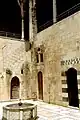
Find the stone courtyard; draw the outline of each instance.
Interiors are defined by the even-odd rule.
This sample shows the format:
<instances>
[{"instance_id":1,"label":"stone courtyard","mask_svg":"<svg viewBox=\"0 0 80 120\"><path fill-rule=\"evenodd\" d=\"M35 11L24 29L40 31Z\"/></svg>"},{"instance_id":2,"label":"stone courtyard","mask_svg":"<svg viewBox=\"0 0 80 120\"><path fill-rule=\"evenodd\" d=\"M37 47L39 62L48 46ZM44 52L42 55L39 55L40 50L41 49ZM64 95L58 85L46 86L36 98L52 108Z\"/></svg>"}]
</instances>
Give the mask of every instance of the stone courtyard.
<instances>
[{"instance_id":1,"label":"stone courtyard","mask_svg":"<svg viewBox=\"0 0 80 120\"><path fill-rule=\"evenodd\" d=\"M80 112L78 108L75 107L80 107L80 11L78 11L78 12L61 21L42 31L36 35L34 42L33 41L27 42L22 41L19 39L14 39L7 37L0 37L0 102L0 116L0 120L2 119L2 106L12 103L10 101L14 101L15 103L14 99L21 99L19 98L26 100L26 99L30 100L32 99L44 101L45 102L35 101L34 100L35 105L36 103L38 107L38 120L79 120L80 118ZM67 107L62 107L60 106L48 104L46 103L54 103L59 104L63 106L66 105ZM68 106L68 105L73 106L76 108L68 107ZM7 100L10 102L3 102L3 100L7 101ZM27 102L31 102L32 104L33 101L25 101Z\"/></svg>"},{"instance_id":2,"label":"stone courtyard","mask_svg":"<svg viewBox=\"0 0 80 120\"><path fill-rule=\"evenodd\" d=\"M50 104L39 101L26 100L21 102L24 102L33 103L37 105L38 116L38 120L80 120L80 110L77 108L74 109L73 107L66 107L55 105ZM9 104L19 102L17 101L9 102L5 101L7 102L0 102L0 120L2 120L2 106Z\"/></svg>"}]
</instances>

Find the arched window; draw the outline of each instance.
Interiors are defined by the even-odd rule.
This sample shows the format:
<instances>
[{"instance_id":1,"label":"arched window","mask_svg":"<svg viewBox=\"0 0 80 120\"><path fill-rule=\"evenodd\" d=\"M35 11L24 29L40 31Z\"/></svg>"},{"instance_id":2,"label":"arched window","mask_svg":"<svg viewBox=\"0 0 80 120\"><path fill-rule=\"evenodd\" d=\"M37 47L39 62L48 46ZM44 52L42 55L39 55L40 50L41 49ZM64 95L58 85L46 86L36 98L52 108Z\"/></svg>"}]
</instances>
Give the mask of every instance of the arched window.
<instances>
[{"instance_id":1,"label":"arched window","mask_svg":"<svg viewBox=\"0 0 80 120\"><path fill-rule=\"evenodd\" d=\"M37 63L43 62L43 53L40 48L38 48L36 57L37 61Z\"/></svg>"}]
</instances>

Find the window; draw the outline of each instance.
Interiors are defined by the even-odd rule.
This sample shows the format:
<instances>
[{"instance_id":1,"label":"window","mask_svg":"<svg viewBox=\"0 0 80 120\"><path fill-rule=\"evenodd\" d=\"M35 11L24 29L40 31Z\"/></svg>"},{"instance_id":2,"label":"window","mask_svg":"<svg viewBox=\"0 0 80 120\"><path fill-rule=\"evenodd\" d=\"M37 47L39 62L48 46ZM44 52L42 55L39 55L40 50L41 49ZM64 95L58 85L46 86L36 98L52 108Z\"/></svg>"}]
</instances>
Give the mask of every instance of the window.
<instances>
[{"instance_id":1,"label":"window","mask_svg":"<svg viewBox=\"0 0 80 120\"><path fill-rule=\"evenodd\" d=\"M21 69L21 74L23 74L23 69Z\"/></svg>"},{"instance_id":2,"label":"window","mask_svg":"<svg viewBox=\"0 0 80 120\"><path fill-rule=\"evenodd\" d=\"M43 54L40 48L38 48L37 51L36 60L37 58L37 63L43 62Z\"/></svg>"},{"instance_id":3,"label":"window","mask_svg":"<svg viewBox=\"0 0 80 120\"><path fill-rule=\"evenodd\" d=\"M38 48L38 51L40 51L40 48Z\"/></svg>"},{"instance_id":4,"label":"window","mask_svg":"<svg viewBox=\"0 0 80 120\"><path fill-rule=\"evenodd\" d=\"M39 55L37 53L36 57L37 59L37 63L39 63Z\"/></svg>"},{"instance_id":5,"label":"window","mask_svg":"<svg viewBox=\"0 0 80 120\"><path fill-rule=\"evenodd\" d=\"M43 53L40 53L40 62L43 62Z\"/></svg>"}]
</instances>

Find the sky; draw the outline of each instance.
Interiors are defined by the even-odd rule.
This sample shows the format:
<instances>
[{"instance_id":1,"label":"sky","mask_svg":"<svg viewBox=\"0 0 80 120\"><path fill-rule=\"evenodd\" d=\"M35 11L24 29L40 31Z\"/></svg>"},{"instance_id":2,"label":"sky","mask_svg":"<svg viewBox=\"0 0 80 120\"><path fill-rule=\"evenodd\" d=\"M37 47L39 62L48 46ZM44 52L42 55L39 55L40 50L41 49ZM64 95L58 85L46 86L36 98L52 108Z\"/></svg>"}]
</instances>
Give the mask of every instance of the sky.
<instances>
[{"instance_id":1,"label":"sky","mask_svg":"<svg viewBox=\"0 0 80 120\"><path fill-rule=\"evenodd\" d=\"M2 28L6 30L7 31L9 31L14 32L14 28L17 33L19 31L20 33L19 29L20 25L20 9L17 4L16 1L17 0L3 0L1 1L0 2L0 30L2 30ZM17 28L16 26L17 24Z\"/></svg>"},{"instance_id":2,"label":"sky","mask_svg":"<svg viewBox=\"0 0 80 120\"><path fill-rule=\"evenodd\" d=\"M80 3L80 0L56 0L57 6L57 10L58 14L59 14L70 8L79 3Z\"/></svg>"},{"instance_id":3,"label":"sky","mask_svg":"<svg viewBox=\"0 0 80 120\"><path fill-rule=\"evenodd\" d=\"M21 21L20 8L17 3L17 0L0 0L0 31L4 31L16 33L21 33ZM53 16L52 7L53 7L52 4L53 0L36 0L37 6L37 14L38 28L42 25L48 21L50 21L51 20ZM80 0L56 0L57 6L57 13L58 15L71 7L80 2ZM25 7L25 15L24 19L25 29L25 38L27 39L29 36L29 23L28 25L29 19L29 14L28 9L29 11L28 5L29 7L28 0L26 0Z\"/></svg>"}]
</instances>

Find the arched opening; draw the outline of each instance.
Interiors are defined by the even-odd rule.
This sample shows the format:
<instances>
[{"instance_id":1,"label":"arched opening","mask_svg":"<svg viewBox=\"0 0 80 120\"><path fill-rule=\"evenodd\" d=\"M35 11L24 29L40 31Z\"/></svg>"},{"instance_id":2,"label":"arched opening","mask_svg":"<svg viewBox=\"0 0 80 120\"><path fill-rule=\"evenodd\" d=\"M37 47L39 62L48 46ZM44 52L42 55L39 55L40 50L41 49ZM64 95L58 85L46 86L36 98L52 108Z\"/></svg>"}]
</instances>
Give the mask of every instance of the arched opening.
<instances>
[{"instance_id":1,"label":"arched opening","mask_svg":"<svg viewBox=\"0 0 80 120\"><path fill-rule=\"evenodd\" d=\"M18 99L19 97L19 87L20 85L18 77L17 78L16 76L12 78L11 83L11 99Z\"/></svg>"},{"instance_id":2,"label":"arched opening","mask_svg":"<svg viewBox=\"0 0 80 120\"><path fill-rule=\"evenodd\" d=\"M43 100L43 76L41 70L38 74L38 89L39 95L39 99Z\"/></svg>"},{"instance_id":3,"label":"arched opening","mask_svg":"<svg viewBox=\"0 0 80 120\"><path fill-rule=\"evenodd\" d=\"M67 79L68 90L68 94L69 104L70 106L79 107L78 93L78 89L77 78L77 73L76 69L72 68L68 69L67 73L66 71Z\"/></svg>"},{"instance_id":4,"label":"arched opening","mask_svg":"<svg viewBox=\"0 0 80 120\"><path fill-rule=\"evenodd\" d=\"M38 48L36 53L36 57L37 63L39 63L43 62L43 53L41 49L39 48Z\"/></svg>"}]
</instances>

